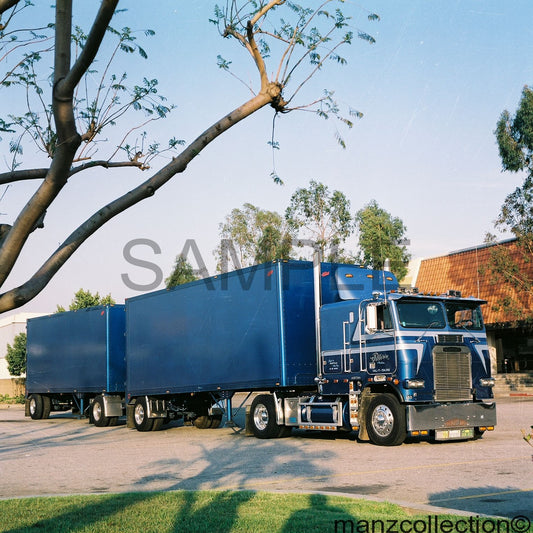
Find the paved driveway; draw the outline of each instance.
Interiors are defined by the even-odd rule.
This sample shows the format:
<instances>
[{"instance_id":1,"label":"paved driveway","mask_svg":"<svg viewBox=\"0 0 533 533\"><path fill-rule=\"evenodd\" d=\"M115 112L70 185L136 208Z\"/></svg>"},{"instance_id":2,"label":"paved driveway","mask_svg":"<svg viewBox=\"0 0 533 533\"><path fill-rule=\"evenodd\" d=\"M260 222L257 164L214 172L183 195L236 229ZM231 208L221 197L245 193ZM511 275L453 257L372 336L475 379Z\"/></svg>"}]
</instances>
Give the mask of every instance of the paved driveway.
<instances>
[{"instance_id":1,"label":"paved driveway","mask_svg":"<svg viewBox=\"0 0 533 533\"><path fill-rule=\"evenodd\" d=\"M533 448L522 440L520 430L533 424L533 398L511 398L498 401L498 427L478 441L440 443L412 442L391 449L355 441L354 436L295 431L290 438L263 441L247 436L241 431L226 427L214 430L205 430L174 424L159 432L141 433L126 428L124 423L114 428L97 428L70 415L58 414L47 420L34 421L25 417L21 407L0 408L0 498L36 495L191 489L238 489L316 491L352 494L414 506L432 505L474 514L523 515L533 518Z\"/></svg>"}]
</instances>

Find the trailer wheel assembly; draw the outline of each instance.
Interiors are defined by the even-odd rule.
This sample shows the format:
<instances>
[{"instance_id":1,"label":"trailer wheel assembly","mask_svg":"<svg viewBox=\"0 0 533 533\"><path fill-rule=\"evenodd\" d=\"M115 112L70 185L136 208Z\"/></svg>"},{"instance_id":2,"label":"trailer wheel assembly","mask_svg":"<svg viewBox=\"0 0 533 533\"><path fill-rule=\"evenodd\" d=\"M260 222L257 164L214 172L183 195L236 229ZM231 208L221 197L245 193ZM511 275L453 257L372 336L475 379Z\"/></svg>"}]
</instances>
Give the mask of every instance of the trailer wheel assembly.
<instances>
[{"instance_id":1,"label":"trailer wheel assembly","mask_svg":"<svg viewBox=\"0 0 533 533\"><path fill-rule=\"evenodd\" d=\"M366 418L367 431L370 439L375 445L390 446L396 446L401 444L405 440L406 434L406 424L405 411L395 397L389 394L379 394L374 397L370 401Z\"/></svg>"},{"instance_id":2,"label":"trailer wheel assembly","mask_svg":"<svg viewBox=\"0 0 533 533\"><path fill-rule=\"evenodd\" d=\"M256 397L252 403L250 413L250 420L254 436L263 439L276 438L283 435L285 432L285 426L279 426L276 421L276 413L274 397L268 394L264 394Z\"/></svg>"},{"instance_id":3,"label":"trailer wheel assembly","mask_svg":"<svg viewBox=\"0 0 533 533\"><path fill-rule=\"evenodd\" d=\"M215 429L219 427L222 419L222 415L204 415L196 417L193 421L194 426L199 429Z\"/></svg>"},{"instance_id":4,"label":"trailer wheel assembly","mask_svg":"<svg viewBox=\"0 0 533 533\"><path fill-rule=\"evenodd\" d=\"M29 410L31 418L35 420L48 418L51 410L51 401L49 397L38 394L32 394L29 398Z\"/></svg>"},{"instance_id":5,"label":"trailer wheel assembly","mask_svg":"<svg viewBox=\"0 0 533 533\"><path fill-rule=\"evenodd\" d=\"M146 403L146 399L144 397L136 398L134 409L134 423L137 430L142 432L151 431L154 425L154 419L148 418L148 411Z\"/></svg>"},{"instance_id":6,"label":"trailer wheel assembly","mask_svg":"<svg viewBox=\"0 0 533 533\"><path fill-rule=\"evenodd\" d=\"M111 418L105 416L105 409L103 400L101 396L97 396L94 400L90 408L90 422L94 424L97 427L105 427L110 425Z\"/></svg>"}]
</instances>

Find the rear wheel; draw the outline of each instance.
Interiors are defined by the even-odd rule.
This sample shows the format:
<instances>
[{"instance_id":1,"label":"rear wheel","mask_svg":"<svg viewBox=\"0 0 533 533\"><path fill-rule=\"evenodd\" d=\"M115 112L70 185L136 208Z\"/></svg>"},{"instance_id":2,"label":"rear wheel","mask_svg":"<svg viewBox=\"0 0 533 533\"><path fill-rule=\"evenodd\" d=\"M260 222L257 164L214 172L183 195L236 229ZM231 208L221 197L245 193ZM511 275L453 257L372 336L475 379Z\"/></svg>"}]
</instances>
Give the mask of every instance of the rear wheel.
<instances>
[{"instance_id":1,"label":"rear wheel","mask_svg":"<svg viewBox=\"0 0 533 533\"><path fill-rule=\"evenodd\" d=\"M405 440L406 434L406 422L405 411L396 398L389 394L377 394L370 402L366 416L366 427L371 441L375 444L385 446L393 446L400 445Z\"/></svg>"},{"instance_id":2,"label":"rear wheel","mask_svg":"<svg viewBox=\"0 0 533 533\"><path fill-rule=\"evenodd\" d=\"M251 406L249 423L251 424L252 431L255 437L263 439L276 438L284 435L286 431L285 426L279 426L276 421L276 416L275 401L272 395L264 394L256 397L253 401Z\"/></svg>"},{"instance_id":3,"label":"rear wheel","mask_svg":"<svg viewBox=\"0 0 533 533\"><path fill-rule=\"evenodd\" d=\"M199 416L193 420L193 425L199 429L215 429L219 427L222 419L222 415L203 415Z\"/></svg>"},{"instance_id":4,"label":"rear wheel","mask_svg":"<svg viewBox=\"0 0 533 533\"><path fill-rule=\"evenodd\" d=\"M212 420L210 416L208 415L197 416L193 421L193 424L196 428L201 429L206 429L211 428Z\"/></svg>"},{"instance_id":5,"label":"rear wheel","mask_svg":"<svg viewBox=\"0 0 533 533\"><path fill-rule=\"evenodd\" d=\"M211 415L212 421L211 425L211 429L216 429L220 427L222 419L222 415L221 414L219 415Z\"/></svg>"},{"instance_id":6,"label":"rear wheel","mask_svg":"<svg viewBox=\"0 0 533 533\"><path fill-rule=\"evenodd\" d=\"M48 418L51 410L51 401L49 397L38 394L32 394L29 398L29 410L31 418L35 420L40 419L44 419Z\"/></svg>"},{"instance_id":7,"label":"rear wheel","mask_svg":"<svg viewBox=\"0 0 533 533\"><path fill-rule=\"evenodd\" d=\"M148 411L145 397L141 397L136 399L134 410L134 424L137 430L142 432L151 431L154 425L154 419L148 418Z\"/></svg>"},{"instance_id":8,"label":"rear wheel","mask_svg":"<svg viewBox=\"0 0 533 533\"><path fill-rule=\"evenodd\" d=\"M91 406L90 413L90 421L97 427L104 427L109 426L112 418L105 416L105 410L103 398L99 396L94 399L94 400Z\"/></svg>"}]
</instances>

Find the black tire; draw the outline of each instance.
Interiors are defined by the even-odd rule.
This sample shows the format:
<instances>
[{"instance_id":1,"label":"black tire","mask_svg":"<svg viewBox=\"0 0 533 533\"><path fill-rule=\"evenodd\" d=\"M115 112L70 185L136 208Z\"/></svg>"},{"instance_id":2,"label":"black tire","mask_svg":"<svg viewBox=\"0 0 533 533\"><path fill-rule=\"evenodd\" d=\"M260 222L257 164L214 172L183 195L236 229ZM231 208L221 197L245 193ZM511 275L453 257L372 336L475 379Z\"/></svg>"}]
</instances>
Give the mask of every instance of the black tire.
<instances>
[{"instance_id":1,"label":"black tire","mask_svg":"<svg viewBox=\"0 0 533 533\"><path fill-rule=\"evenodd\" d=\"M110 417L105 416L105 410L103 398L101 396L97 396L93 401L90 408L90 422L94 424L97 427L107 427L110 423Z\"/></svg>"},{"instance_id":2,"label":"black tire","mask_svg":"<svg viewBox=\"0 0 533 533\"><path fill-rule=\"evenodd\" d=\"M256 396L251 405L249 423L255 437L262 439L277 438L284 433L285 427L279 426L276 422L276 415L275 402L273 396L268 394Z\"/></svg>"},{"instance_id":3,"label":"black tire","mask_svg":"<svg viewBox=\"0 0 533 533\"><path fill-rule=\"evenodd\" d=\"M159 431L162 427L164 423L165 419L163 418L155 418L157 419L153 419L152 431Z\"/></svg>"},{"instance_id":4,"label":"black tire","mask_svg":"<svg viewBox=\"0 0 533 533\"><path fill-rule=\"evenodd\" d=\"M140 397L142 398L137 398L134 407L134 422L135 428L139 431L143 432L152 431L154 424L154 419L150 419L147 415L148 411L145 397Z\"/></svg>"},{"instance_id":5,"label":"black tire","mask_svg":"<svg viewBox=\"0 0 533 533\"><path fill-rule=\"evenodd\" d=\"M29 398L29 410L31 418L35 420L48 418L51 410L51 401L49 397L38 394L32 394Z\"/></svg>"},{"instance_id":6,"label":"black tire","mask_svg":"<svg viewBox=\"0 0 533 533\"><path fill-rule=\"evenodd\" d=\"M211 425L211 429L216 429L220 427L222 420L222 416L221 414L219 415L213 415L211 416L212 420Z\"/></svg>"},{"instance_id":7,"label":"black tire","mask_svg":"<svg viewBox=\"0 0 533 533\"><path fill-rule=\"evenodd\" d=\"M42 419L48 419L51 411L52 405L51 398L47 396L42 396L43 406Z\"/></svg>"},{"instance_id":8,"label":"black tire","mask_svg":"<svg viewBox=\"0 0 533 533\"><path fill-rule=\"evenodd\" d=\"M366 427L370 439L374 444L384 446L396 446L403 443L407 435L405 410L394 396L387 394L379 394L371 399L366 415Z\"/></svg>"},{"instance_id":9,"label":"black tire","mask_svg":"<svg viewBox=\"0 0 533 533\"><path fill-rule=\"evenodd\" d=\"M195 427L199 429L208 429L212 427L212 417L208 415L203 415L195 418L192 422Z\"/></svg>"},{"instance_id":10,"label":"black tire","mask_svg":"<svg viewBox=\"0 0 533 533\"><path fill-rule=\"evenodd\" d=\"M222 419L222 415L203 415L199 416L193 420L193 425L199 429L215 429L219 427L221 423Z\"/></svg>"},{"instance_id":11,"label":"black tire","mask_svg":"<svg viewBox=\"0 0 533 533\"><path fill-rule=\"evenodd\" d=\"M279 432L278 437L281 438L286 438L290 436L291 436L293 427L289 426L279 426Z\"/></svg>"}]
</instances>

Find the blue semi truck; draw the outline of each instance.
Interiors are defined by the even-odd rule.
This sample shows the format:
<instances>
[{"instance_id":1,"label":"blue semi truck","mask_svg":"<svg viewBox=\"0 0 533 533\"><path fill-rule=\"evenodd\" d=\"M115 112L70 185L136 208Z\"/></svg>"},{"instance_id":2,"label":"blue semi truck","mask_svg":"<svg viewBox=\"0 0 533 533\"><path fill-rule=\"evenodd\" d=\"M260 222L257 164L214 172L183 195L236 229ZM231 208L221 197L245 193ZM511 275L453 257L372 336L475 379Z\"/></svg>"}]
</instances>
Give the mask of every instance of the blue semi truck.
<instances>
[{"instance_id":1,"label":"blue semi truck","mask_svg":"<svg viewBox=\"0 0 533 533\"><path fill-rule=\"evenodd\" d=\"M427 436L439 440L476 438L497 424L489 355L479 299L461 297L457 292L436 296L401 292L394 274L351 265L298 261L276 261L128 299L125 305L125 380L123 391L110 391L107 386L87 397L89 418L100 426L115 422L121 404L126 413L127 425L143 432L158 429L167 421L179 418L192 421L199 428L217 427L221 421L220 405L224 400L231 408L231 399L236 392L254 393L246 424L257 438L274 438L288 435L293 428L328 431L357 431L360 440L369 440L378 445L399 445L409 436ZM49 393L32 390L32 379L28 382L28 403L37 395L45 398ZM28 362L32 359L32 320L28 328Z\"/></svg>"}]
</instances>

